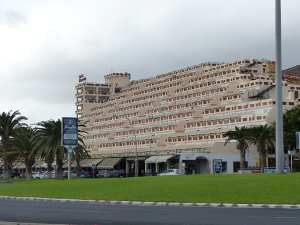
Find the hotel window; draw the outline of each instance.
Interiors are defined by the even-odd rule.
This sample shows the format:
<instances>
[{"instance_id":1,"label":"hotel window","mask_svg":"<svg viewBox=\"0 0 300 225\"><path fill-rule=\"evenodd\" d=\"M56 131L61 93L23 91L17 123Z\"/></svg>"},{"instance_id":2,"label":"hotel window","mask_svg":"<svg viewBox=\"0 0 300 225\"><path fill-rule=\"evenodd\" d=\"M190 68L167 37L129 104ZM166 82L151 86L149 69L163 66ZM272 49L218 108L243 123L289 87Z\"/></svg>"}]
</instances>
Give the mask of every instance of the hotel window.
<instances>
[{"instance_id":1,"label":"hotel window","mask_svg":"<svg viewBox=\"0 0 300 225\"><path fill-rule=\"evenodd\" d=\"M227 162L222 161L222 173L227 173Z\"/></svg>"},{"instance_id":2,"label":"hotel window","mask_svg":"<svg viewBox=\"0 0 300 225\"><path fill-rule=\"evenodd\" d=\"M298 99L299 96L298 91L295 91L294 94L294 99Z\"/></svg>"}]
</instances>

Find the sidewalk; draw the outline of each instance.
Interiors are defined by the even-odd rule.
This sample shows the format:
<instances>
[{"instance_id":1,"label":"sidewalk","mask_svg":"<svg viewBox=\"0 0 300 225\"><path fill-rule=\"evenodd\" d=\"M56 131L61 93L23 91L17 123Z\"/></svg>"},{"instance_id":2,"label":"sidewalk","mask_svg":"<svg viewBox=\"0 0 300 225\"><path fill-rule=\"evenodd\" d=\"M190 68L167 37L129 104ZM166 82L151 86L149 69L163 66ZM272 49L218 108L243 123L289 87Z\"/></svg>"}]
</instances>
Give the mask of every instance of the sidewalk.
<instances>
[{"instance_id":1,"label":"sidewalk","mask_svg":"<svg viewBox=\"0 0 300 225\"><path fill-rule=\"evenodd\" d=\"M168 202L154 202L132 201L120 201L98 200L91 200L69 199L63 199L49 198L27 197L2 196L0 196L0 199L23 200L37 201L60 202L86 203L110 204L127 205L141 205L164 206L176 206L187 207L185 206L192 207L216 207L239 208L274 208L295 209L300 209L300 204L246 204L224 203L190 203Z\"/></svg>"}]
</instances>

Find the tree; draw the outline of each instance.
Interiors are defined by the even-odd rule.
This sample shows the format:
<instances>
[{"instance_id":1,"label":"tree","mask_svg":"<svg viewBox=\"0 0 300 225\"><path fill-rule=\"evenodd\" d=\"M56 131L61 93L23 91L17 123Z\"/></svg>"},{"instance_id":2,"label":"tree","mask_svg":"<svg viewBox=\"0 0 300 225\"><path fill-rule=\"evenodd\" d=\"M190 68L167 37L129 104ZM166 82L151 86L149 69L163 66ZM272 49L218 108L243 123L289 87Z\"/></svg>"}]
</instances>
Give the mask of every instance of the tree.
<instances>
[{"instance_id":1,"label":"tree","mask_svg":"<svg viewBox=\"0 0 300 225\"><path fill-rule=\"evenodd\" d=\"M270 126L266 125L262 125L249 128L249 133L248 133L246 138L249 145L254 144L257 148L261 161L261 168L263 172L266 165L266 156L268 149L273 148L274 148L274 144L275 138L274 134L275 134L274 130L274 126Z\"/></svg>"},{"instance_id":2,"label":"tree","mask_svg":"<svg viewBox=\"0 0 300 225\"><path fill-rule=\"evenodd\" d=\"M47 177L50 178L52 169L51 165L55 157L57 166L56 171L56 179L64 179L63 174L63 159L65 158L66 148L61 145L61 120L53 121L55 120L49 120L47 121L43 121L38 123L39 127L37 127L35 152L36 155L44 158L47 163Z\"/></svg>"},{"instance_id":3,"label":"tree","mask_svg":"<svg viewBox=\"0 0 300 225\"><path fill-rule=\"evenodd\" d=\"M248 130L245 126L243 126L240 128L236 126L235 125L235 130L231 130L226 132L224 135L224 137L228 137L227 138L224 144L225 145L232 140L236 140L237 141L236 148L239 150L240 154L240 168L242 169L246 168L245 156L247 149L248 151L249 146L246 139L247 134Z\"/></svg>"},{"instance_id":4,"label":"tree","mask_svg":"<svg viewBox=\"0 0 300 225\"><path fill-rule=\"evenodd\" d=\"M32 177L32 168L35 163L35 155L31 155L34 148L34 139L35 129L33 129L29 127L22 127L16 130L16 135L11 139L12 145L12 152L9 153L24 161L26 168L26 179L31 181Z\"/></svg>"},{"instance_id":5,"label":"tree","mask_svg":"<svg viewBox=\"0 0 300 225\"><path fill-rule=\"evenodd\" d=\"M91 158L91 156L90 156L88 151L85 148L84 144L78 144L73 150L73 158L76 162L76 173L77 177L80 177L81 169L82 169L80 163L83 159L87 158Z\"/></svg>"},{"instance_id":6,"label":"tree","mask_svg":"<svg viewBox=\"0 0 300 225\"><path fill-rule=\"evenodd\" d=\"M22 117L20 113L18 110L13 112L12 111L12 110L8 112L2 112L2 114L0 114L0 132L2 151L2 156L4 164L3 167L3 179L9 179L10 176L8 168L8 164L7 153L9 150L9 140L16 135L16 130L21 127L26 125L24 123L20 123L24 120L27 120L27 118L23 116Z\"/></svg>"},{"instance_id":7,"label":"tree","mask_svg":"<svg viewBox=\"0 0 300 225\"><path fill-rule=\"evenodd\" d=\"M73 153L72 154L73 158L76 162L76 173L77 177L80 177L82 168L80 164L80 163L83 159L90 158L92 158L91 157L89 153L91 152L86 150L86 146L83 139L83 135L81 134L85 133L86 134L87 132L80 129L78 129L78 145L73 149ZM84 124L79 121L78 122L78 128L85 127L85 124Z\"/></svg>"},{"instance_id":8,"label":"tree","mask_svg":"<svg viewBox=\"0 0 300 225\"><path fill-rule=\"evenodd\" d=\"M289 110L285 110L284 114L283 115L283 122L284 148L286 151L290 149L292 147L290 146L296 147L296 141L295 132L300 131L300 104L298 104Z\"/></svg>"}]
</instances>

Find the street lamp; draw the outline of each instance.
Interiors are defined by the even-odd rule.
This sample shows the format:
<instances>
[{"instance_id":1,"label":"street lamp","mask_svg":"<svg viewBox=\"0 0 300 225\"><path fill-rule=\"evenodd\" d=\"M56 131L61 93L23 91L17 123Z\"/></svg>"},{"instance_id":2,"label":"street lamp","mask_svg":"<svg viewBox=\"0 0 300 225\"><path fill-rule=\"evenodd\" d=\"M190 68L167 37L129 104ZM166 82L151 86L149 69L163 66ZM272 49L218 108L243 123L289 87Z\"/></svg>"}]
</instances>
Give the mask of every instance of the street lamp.
<instances>
[{"instance_id":1,"label":"street lamp","mask_svg":"<svg viewBox=\"0 0 300 225\"><path fill-rule=\"evenodd\" d=\"M150 158L152 153L151 151L151 147L152 137L150 140L150 147L149 145L150 149ZM148 175L151 174L152 177L152 166L150 162L150 173L148 173Z\"/></svg>"},{"instance_id":2,"label":"street lamp","mask_svg":"<svg viewBox=\"0 0 300 225\"><path fill-rule=\"evenodd\" d=\"M134 136L135 148L135 156L134 160L135 166L135 177L138 177L138 161L137 154L138 156L137 149L137 142L135 130L133 126L131 121L128 116L120 107L116 106L113 107L120 109L119 110L124 114L125 118L129 121L130 126L133 131Z\"/></svg>"},{"instance_id":3,"label":"street lamp","mask_svg":"<svg viewBox=\"0 0 300 225\"><path fill-rule=\"evenodd\" d=\"M151 150L152 147L151 144L153 140L153 138L151 138L150 141L150 147L149 145L150 149L149 148L150 152L149 154L151 158L152 153ZM150 162L150 170L149 175L150 173L152 177L152 166ZM150 135L153 136L155 136L155 134Z\"/></svg>"},{"instance_id":4,"label":"street lamp","mask_svg":"<svg viewBox=\"0 0 300 225\"><path fill-rule=\"evenodd\" d=\"M280 0L276 0L275 5L275 19L276 47L276 173L280 174L284 174L284 154L283 147L284 149L283 142L283 118L282 95L282 68L281 39L281 2Z\"/></svg>"}]
</instances>

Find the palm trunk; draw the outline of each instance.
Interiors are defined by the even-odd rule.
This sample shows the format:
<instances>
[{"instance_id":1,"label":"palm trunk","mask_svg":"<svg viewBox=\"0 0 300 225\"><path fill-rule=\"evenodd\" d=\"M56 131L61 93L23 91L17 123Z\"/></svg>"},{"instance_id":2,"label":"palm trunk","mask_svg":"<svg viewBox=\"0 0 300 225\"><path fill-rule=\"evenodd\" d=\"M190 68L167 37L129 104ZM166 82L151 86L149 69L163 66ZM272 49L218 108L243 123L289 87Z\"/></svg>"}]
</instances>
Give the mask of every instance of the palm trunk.
<instances>
[{"instance_id":1,"label":"palm trunk","mask_svg":"<svg viewBox=\"0 0 300 225\"><path fill-rule=\"evenodd\" d=\"M10 178L9 175L8 171L9 173L8 168L8 163L5 150L3 150L3 162L4 160L3 169L3 179L8 179Z\"/></svg>"},{"instance_id":2,"label":"palm trunk","mask_svg":"<svg viewBox=\"0 0 300 225\"><path fill-rule=\"evenodd\" d=\"M26 165L26 173L25 171L26 180L32 180L32 165Z\"/></svg>"},{"instance_id":3,"label":"palm trunk","mask_svg":"<svg viewBox=\"0 0 300 225\"><path fill-rule=\"evenodd\" d=\"M246 145L245 141L241 140L239 140L236 145L236 148L239 150L240 154L240 169L242 170L246 169L246 164L245 155L247 144Z\"/></svg>"},{"instance_id":4,"label":"palm trunk","mask_svg":"<svg viewBox=\"0 0 300 225\"><path fill-rule=\"evenodd\" d=\"M63 164L62 159L59 154L58 152L56 155L56 162L57 166L56 173L56 179L64 179L63 172L63 166L62 168Z\"/></svg>"},{"instance_id":5,"label":"palm trunk","mask_svg":"<svg viewBox=\"0 0 300 225\"><path fill-rule=\"evenodd\" d=\"M242 170L246 169L246 166L245 153L243 149L240 149L240 169Z\"/></svg>"},{"instance_id":6,"label":"palm trunk","mask_svg":"<svg viewBox=\"0 0 300 225\"><path fill-rule=\"evenodd\" d=\"M10 177L8 171L9 173L8 169L8 165L7 152L7 144L8 142L5 137L2 136L1 143L3 151L3 178L1 179L9 179Z\"/></svg>"},{"instance_id":7,"label":"palm trunk","mask_svg":"<svg viewBox=\"0 0 300 225\"><path fill-rule=\"evenodd\" d=\"M80 165L80 162L76 161L77 165L76 163L76 177L79 178L81 174L81 171L82 169Z\"/></svg>"},{"instance_id":8,"label":"palm trunk","mask_svg":"<svg viewBox=\"0 0 300 225\"><path fill-rule=\"evenodd\" d=\"M54 160L53 157L48 156L45 160L45 161L47 164L47 179L53 178L52 177L51 175L52 171L52 164Z\"/></svg>"},{"instance_id":9,"label":"palm trunk","mask_svg":"<svg viewBox=\"0 0 300 225\"><path fill-rule=\"evenodd\" d=\"M47 162L47 179L48 179L52 178L51 174L52 172L52 162Z\"/></svg>"},{"instance_id":10,"label":"palm trunk","mask_svg":"<svg viewBox=\"0 0 300 225\"><path fill-rule=\"evenodd\" d=\"M266 150L262 147L260 147L259 150L259 154L261 161L261 170L263 174L264 172L264 170L266 166Z\"/></svg>"},{"instance_id":11,"label":"palm trunk","mask_svg":"<svg viewBox=\"0 0 300 225\"><path fill-rule=\"evenodd\" d=\"M25 158L26 172L25 171L26 180L32 180L32 168L35 163L35 160L33 159L28 159L26 156Z\"/></svg>"},{"instance_id":12,"label":"palm trunk","mask_svg":"<svg viewBox=\"0 0 300 225\"><path fill-rule=\"evenodd\" d=\"M13 161L11 159L7 159L8 165L8 177L11 178L11 176L13 173Z\"/></svg>"}]
</instances>

